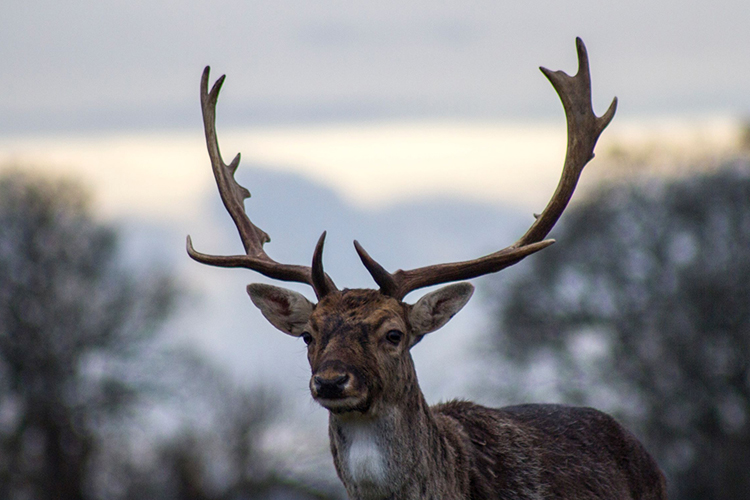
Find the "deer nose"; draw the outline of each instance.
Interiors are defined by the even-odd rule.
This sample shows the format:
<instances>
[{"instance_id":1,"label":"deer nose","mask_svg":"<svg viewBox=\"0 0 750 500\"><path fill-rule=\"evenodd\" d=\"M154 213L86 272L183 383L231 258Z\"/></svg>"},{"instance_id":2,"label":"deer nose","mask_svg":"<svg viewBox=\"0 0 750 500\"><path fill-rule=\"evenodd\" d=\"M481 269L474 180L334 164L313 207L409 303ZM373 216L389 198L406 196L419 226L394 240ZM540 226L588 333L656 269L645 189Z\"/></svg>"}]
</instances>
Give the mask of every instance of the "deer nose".
<instances>
[{"instance_id":1,"label":"deer nose","mask_svg":"<svg viewBox=\"0 0 750 500\"><path fill-rule=\"evenodd\" d=\"M320 375L314 375L313 380L315 391L319 397L326 398L334 398L341 397L346 386L350 379L349 374L344 373L340 374Z\"/></svg>"}]
</instances>

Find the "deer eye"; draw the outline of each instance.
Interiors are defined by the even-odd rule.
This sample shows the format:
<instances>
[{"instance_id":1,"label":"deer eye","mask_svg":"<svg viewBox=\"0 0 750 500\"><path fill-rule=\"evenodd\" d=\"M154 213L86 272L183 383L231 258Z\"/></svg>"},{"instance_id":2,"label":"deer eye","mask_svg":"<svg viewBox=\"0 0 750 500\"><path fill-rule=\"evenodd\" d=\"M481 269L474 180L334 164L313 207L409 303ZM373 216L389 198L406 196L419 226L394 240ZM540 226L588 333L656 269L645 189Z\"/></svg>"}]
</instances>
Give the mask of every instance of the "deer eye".
<instances>
[{"instance_id":1,"label":"deer eye","mask_svg":"<svg viewBox=\"0 0 750 500\"><path fill-rule=\"evenodd\" d=\"M397 330L390 330L386 335L386 340L395 345L398 345L401 341L403 337L403 333L401 331Z\"/></svg>"},{"instance_id":2,"label":"deer eye","mask_svg":"<svg viewBox=\"0 0 750 500\"><path fill-rule=\"evenodd\" d=\"M312 335L308 332L303 332L301 335L302 340L306 343L305 344L309 346L313 339Z\"/></svg>"}]
</instances>

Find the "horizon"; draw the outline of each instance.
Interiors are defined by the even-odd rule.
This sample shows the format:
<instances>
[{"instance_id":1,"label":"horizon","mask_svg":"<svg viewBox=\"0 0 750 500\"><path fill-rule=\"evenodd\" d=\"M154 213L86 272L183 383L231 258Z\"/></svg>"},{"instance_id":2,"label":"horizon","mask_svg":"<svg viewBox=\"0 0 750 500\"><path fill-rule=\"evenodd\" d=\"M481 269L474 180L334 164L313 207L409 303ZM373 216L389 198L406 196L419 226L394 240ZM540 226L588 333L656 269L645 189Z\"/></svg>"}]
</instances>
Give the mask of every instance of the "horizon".
<instances>
[{"instance_id":1,"label":"horizon","mask_svg":"<svg viewBox=\"0 0 750 500\"><path fill-rule=\"evenodd\" d=\"M565 152L566 131L563 118L557 120L519 121L404 121L244 127L218 127L220 146L227 162L238 152L242 153L239 176L257 168L299 176L329 189L357 210L385 210L405 203L435 199L462 201L526 210L540 210L553 191L560 174ZM195 127L188 130L137 131L84 133L28 134L12 137L0 136L0 169L19 167L47 175L76 178L93 191L96 212L107 218L136 215L157 220L184 220L196 216L194 211L215 189L202 131ZM633 160L650 154L654 162L682 164L706 156L718 157L739 147L745 124L740 118L718 115L702 117L662 117L645 120L614 120L597 144L597 157L587 168L578 191L586 191L609 178L622 176L615 163L624 156ZM254 193L251 181L247 188Z\"/></svg>"}]
</instances>

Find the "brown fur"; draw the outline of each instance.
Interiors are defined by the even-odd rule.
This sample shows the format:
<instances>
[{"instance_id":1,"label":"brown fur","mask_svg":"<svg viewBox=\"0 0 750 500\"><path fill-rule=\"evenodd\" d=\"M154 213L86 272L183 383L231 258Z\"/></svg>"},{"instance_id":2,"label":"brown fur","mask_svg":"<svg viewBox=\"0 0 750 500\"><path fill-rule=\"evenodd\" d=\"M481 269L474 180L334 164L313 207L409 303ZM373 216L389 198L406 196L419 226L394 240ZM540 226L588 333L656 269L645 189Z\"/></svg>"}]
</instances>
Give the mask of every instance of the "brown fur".
<instances>
[{"instance_id":1,"label":"brown fur","mask_svg":"<svg viewBox=\"0 0 750 500\"><path fill-rule=\"evenodd\" d=\"M351 499L501 499L508 500L575 499L620 499L665 500L665 480L657 465L635 437L607 415L596 410L556 405L526 405L492 409L457 400L429 408L419 387L410 349L424 334L409 323L415 318L424 323L432 314L441 325L458 309L443 306L460 294L467 300L467 290L454 287L453 291L440 296L428 306L409 305L373 290L345 290L327 295L313 309L302 336L309 334L308 358L312 369L311 390L314 398L330 411L329 431L333 461ZM396 344L388 335L396 330L404 335Z\"/></svg>"}]
</instances>

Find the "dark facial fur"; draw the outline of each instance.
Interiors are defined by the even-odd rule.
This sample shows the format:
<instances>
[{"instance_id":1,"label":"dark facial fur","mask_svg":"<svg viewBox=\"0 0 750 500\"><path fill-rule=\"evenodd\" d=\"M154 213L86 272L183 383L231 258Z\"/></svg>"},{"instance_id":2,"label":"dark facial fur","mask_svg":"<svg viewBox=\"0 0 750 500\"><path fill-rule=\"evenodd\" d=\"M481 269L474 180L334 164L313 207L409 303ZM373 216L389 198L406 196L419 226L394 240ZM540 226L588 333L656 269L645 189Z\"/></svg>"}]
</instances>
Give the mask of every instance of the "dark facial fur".
<instances>
[{"instance_id":1,"label":"dark facial fur","mask_svg":"<svg viewBox=\"0 0 750 500\"><path fill-rule=\"evenodd\" d=\"M326 296L315 308L311 316L305 333L309 333L308 356L312 372L311 391L314 398L333 412L356 411L364 413L377 410L375 403L388 404L393 400L398 400L417 384L409 349L412 333L407 318L408 305L373 290L346 290Z\"/></svg>"}]
</instances>

